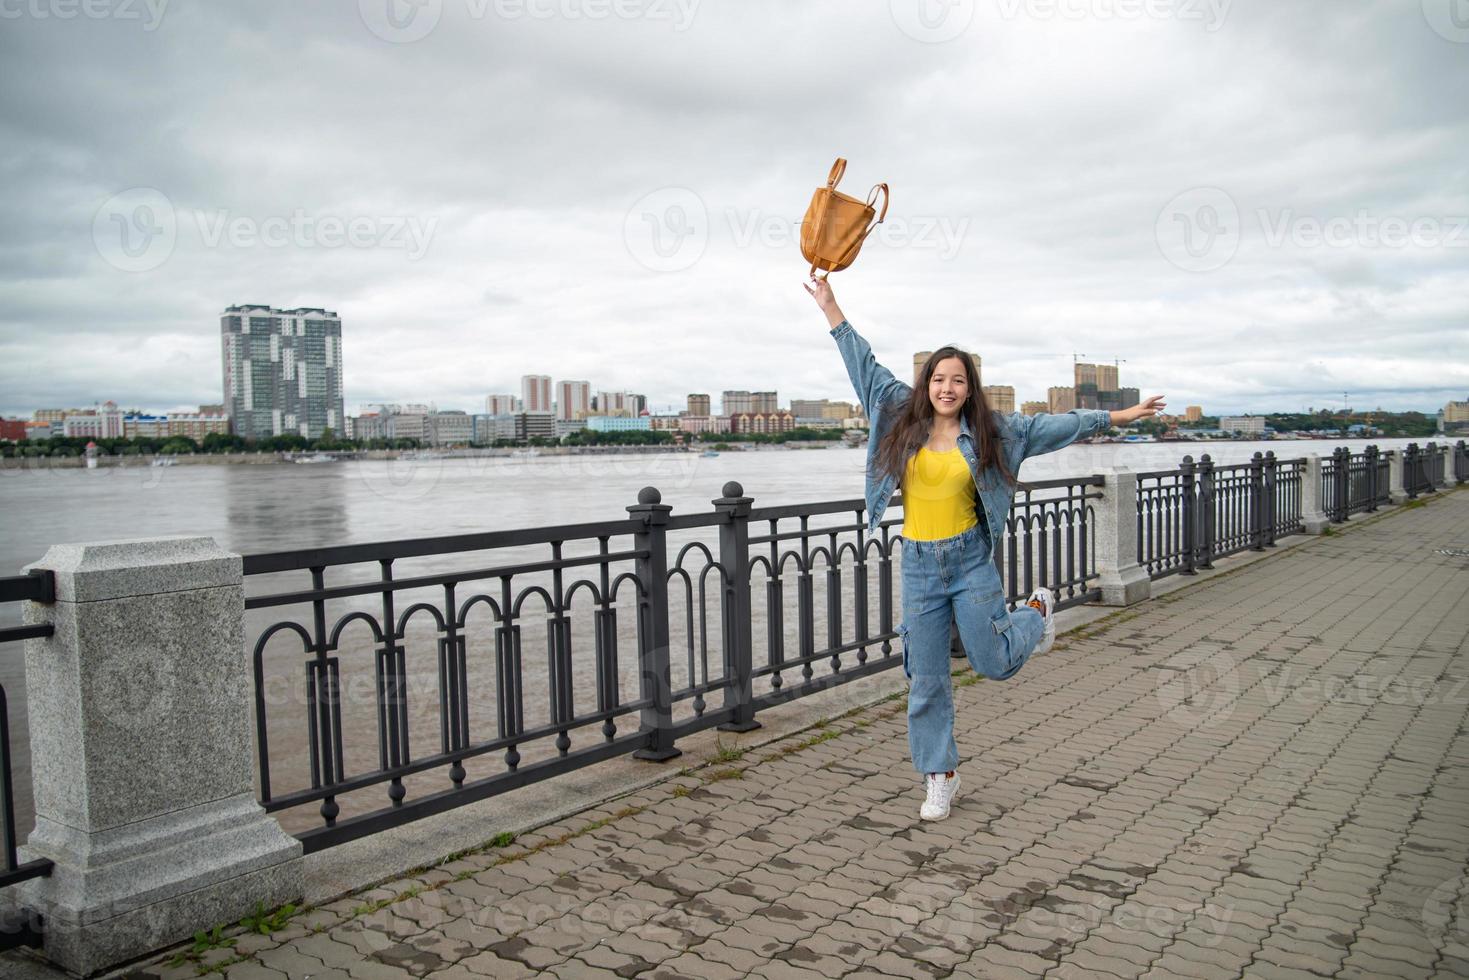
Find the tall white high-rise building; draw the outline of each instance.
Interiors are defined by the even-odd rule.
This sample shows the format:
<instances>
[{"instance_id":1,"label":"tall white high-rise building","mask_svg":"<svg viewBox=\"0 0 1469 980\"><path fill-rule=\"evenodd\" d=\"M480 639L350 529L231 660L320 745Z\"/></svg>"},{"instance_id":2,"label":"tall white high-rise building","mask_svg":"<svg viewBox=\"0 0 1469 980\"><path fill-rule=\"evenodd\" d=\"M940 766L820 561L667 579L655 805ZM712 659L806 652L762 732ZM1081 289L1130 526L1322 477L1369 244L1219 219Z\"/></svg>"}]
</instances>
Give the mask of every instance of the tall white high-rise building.
<instances>
[{"instance_id":1,"label":"tall white high-rise building","mask_svg":"<svg viewBox=\"0 0 1469 980\"><path fill-rule=\"evenodd\" d=\"M522 386L522 410L528 412L552 412L552 380L550 376L542 375L524 375L521 380Z\"/></svg>"},{"instance_id":2,"label":"tall white high-rise building","mask_svg":"<svg viewBox=\"0 0 1469 980\"><path fill-rule=\"evenodd\" d=\"M590 413L591 409L591 396L590 383L586 381L559 381L556 386L556 418L563 420L572 420Z\"/></svg>"},{"instance_id":3,"label":"tall white high-rise building","mask_svg":"<svg viewBox=\"0 0 1469 980\"><path fill-rule=\"evenodd\" d=\"M491 394L486 397L485 410L487 415L506 415L511 414L519 410L519 400L513 394Z\"/></svg>"},{"instance_id":4,"label":"tall white high-rise building","mask_svg":"<svg viewBox=\"0 0 1469 980\"><path fill-rule=\"evenodd\" d=\"M294 433L314 440L328 428L341 435L345 426L342 379L341 321L337 314L320 308L277 309L261 305L228 306L221 317L223 404L234 433L249 439Z\"/></svg>"}]
</instances>

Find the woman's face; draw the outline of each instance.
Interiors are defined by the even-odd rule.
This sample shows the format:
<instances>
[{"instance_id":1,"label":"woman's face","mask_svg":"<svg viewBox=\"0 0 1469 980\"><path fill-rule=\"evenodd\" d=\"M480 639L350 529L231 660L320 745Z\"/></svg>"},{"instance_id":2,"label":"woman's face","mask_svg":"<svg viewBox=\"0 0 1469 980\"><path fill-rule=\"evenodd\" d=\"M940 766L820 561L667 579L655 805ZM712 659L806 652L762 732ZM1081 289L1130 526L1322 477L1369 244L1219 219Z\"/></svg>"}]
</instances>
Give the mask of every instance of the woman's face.
<instances>
[{"instance_id":1,"label":"woman's face","mask_svg":"<svg viewBox=\"0 0 1469 980\"><path fill-rule=\"evenodd\" d=\"M935 366L930 379L928 393L935 415L947 419L956 419L969 394L967 374L963 363L957 356L940 360Z\"/></svg>"}]
</instances>

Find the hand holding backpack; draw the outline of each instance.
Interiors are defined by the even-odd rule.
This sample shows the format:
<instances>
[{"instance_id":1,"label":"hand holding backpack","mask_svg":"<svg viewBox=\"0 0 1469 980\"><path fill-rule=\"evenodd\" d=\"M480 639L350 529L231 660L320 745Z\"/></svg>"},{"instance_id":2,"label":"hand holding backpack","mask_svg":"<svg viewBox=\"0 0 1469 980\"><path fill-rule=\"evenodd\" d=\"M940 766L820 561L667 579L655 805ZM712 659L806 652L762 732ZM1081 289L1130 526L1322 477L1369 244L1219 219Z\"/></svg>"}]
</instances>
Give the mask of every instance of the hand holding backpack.
<instances>
[{"instance_id":1,"label":"hand holding backpack","mask_svg":"<svg viewBox=\"0 0 1469 980\"><path fill-rule=\"evenodd\" d=\"M801 253L811 264L810 275L814 277L818 268L827 273L844 269L851 265L866 238L885 217L889 201L888 185L882 182L874 186L865 202L835 190L846 168L846 159L837 158L830 171L827 184L815 190L801 227ZM877 212L874 206L880 191L882 196L881 213Z\"/></svg>"}]
</instances>

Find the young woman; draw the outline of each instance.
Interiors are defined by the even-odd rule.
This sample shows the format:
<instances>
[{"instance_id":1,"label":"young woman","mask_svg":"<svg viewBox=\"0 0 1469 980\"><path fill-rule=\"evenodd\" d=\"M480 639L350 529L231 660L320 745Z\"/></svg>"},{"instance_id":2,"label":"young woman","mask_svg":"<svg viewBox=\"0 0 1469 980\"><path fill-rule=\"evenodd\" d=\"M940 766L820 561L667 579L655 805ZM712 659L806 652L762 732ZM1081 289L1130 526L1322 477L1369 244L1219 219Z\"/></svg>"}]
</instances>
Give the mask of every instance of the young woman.
<instances>
[{"instance_id":1,"label":"young woman","mask_svg":"<svg viewBox=\"0 0 1469 980\"><path fill-rule=\"evenodd\" d=\"M902 620L897 628L902 642L904 671L909 680L908 718L910 751L914 767L924 776L926 793L919 817L932 820L945 818L959 786L949 659L950 623L955 621L973 670L996 681L1012 677L1033 653L1045 653L1054 640L1054 595L1039 587L1024 606L1010 613L993 557L993 529L1003 529L1019 468L1025 458L1059 450L1078 439L1155 414L1166 405L1159 395L1124 411L1078 409L1064 414L1004 415L991 411L981 389L971 382L977 375L970 355L954 346L941 347L924 362L915 386L907 385L878 363L869 345L852 327L838 307L829 283L823 278L804 285L824 313L870 423L865 492L869 533L875 533L886 504L901 486L905 515L901 537Z\"/></svg>"}]
</instances>

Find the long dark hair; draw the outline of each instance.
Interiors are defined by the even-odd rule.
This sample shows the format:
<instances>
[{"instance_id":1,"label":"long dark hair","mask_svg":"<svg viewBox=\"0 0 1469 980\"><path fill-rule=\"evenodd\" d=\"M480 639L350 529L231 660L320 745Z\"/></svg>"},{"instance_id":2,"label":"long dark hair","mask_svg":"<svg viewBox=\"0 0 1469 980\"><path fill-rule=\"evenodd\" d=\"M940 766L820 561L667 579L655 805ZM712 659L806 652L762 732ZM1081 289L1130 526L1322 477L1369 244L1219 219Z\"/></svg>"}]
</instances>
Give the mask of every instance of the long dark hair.
<instances>
[{"instance_id":1,"label":"long dark hair","mask_svg":"<svg viewBox=\"0 0 1469 980\"><path fill-rule=\"evenodd\" d=\"M947 344L930 354L921 369L908 403L890 405L890 423L878 446L876 465L878 472L893 476L901 485L907 461L926 443L935 414L928 390L937 362L954 357L960 360L968 381L966 398L960 409L977 441L977 455L981 471L996 468L1006 482L1014 483L1014 479L1004 459L1000 431L982 389L977 383L978 374L970 353Z\"/></svg>"}]
</instances>

